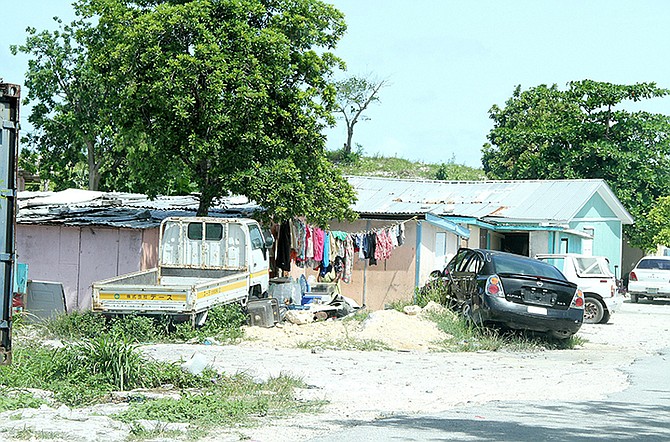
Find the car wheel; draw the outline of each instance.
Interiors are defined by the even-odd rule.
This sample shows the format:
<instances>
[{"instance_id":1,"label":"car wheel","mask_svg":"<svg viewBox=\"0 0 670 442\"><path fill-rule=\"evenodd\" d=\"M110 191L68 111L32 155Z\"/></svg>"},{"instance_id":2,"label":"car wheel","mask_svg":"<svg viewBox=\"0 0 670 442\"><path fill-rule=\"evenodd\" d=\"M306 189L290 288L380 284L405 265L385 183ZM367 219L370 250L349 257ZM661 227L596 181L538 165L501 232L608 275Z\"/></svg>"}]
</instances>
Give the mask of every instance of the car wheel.
<instances>
[{"instance_id":1,"label":"car wheel","mask_svg":"<svg viewBox=\"0 0 670 442\"><path fill-rule=\"evenodd\" d=\"M638 303L638 295L633 293L631 293L631 302L634 303Z\"/></svg>"},{"instance_id":2,"label":"car wheel","mask_svg":"<svg viewBox=\"0 0 670 442\"><path fill-rule=\"evenodd\" d=\"M592 324L596 324L601 322L604 315L605 308L601 302L597 299L593 297L588 296L585 298L584 311L584 323Z\"/></svg>"},{"instance_id":3,"label":"car wheel","mask_svg":"<svg viewBox=\"0 0 670 442\"><path fill-rule=\"evenodd\" d=\"M603 314L603 316L600 322L602 324L606 324L609 320L611 315L609 311L607 310L605 310Z\"/></svg>"}]
</instances>

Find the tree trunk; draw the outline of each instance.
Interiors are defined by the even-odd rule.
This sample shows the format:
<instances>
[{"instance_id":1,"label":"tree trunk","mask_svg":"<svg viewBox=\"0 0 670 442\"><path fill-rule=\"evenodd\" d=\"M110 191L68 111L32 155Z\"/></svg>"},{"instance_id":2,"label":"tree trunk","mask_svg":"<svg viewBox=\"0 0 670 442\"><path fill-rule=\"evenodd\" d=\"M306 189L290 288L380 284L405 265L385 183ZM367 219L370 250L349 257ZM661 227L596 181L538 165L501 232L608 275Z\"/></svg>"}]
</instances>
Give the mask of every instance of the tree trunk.
<instances>
[{"instance_id":1,"label":"tree trunk","mask_svg":"<svg viewBox=\"0 0 670 442\"><path fill-rule=\"evenodd\" d=\"M347 140L345 145L344 146L344 153L348 156L351 152L352 148L351 143L352 143L353 131L353 123L347 126Z\"/></svg>"},{"instance_id":2,"label":"tree trunk","mask_svg":"<svg viewBox=\"0 0 670 442\"><path fill-rule=\"evenodd\" d=\"M212 197L201 193L199 201L199 205L196 216L207 216L209 211L210 206L212 201Z\"/></svg>"},{"instance_id":3,"label":"tree trunk","mask_svg":"<svg viewBox=\"0 0 670 442\"><path fill-rule=\"evenodd\" d=\"M87 149L88 171L89 178L88 189L90 190L97 191L99 187L100 177L99 170L99 166L95 160L95 146L93 142L88 139L84 142L86 142Z\"/></svg>"}]
</instances>

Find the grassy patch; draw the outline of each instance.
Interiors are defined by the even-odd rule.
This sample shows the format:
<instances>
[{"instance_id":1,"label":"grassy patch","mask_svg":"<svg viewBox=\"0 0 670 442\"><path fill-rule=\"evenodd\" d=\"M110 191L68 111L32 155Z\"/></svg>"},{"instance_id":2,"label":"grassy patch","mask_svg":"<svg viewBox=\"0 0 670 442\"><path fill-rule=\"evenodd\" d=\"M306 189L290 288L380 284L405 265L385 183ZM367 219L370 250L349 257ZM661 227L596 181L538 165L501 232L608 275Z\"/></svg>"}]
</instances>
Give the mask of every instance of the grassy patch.
<instances>
[{"instance_id":1,"label":"grassy patch","mask_svg":"<svg viewBox=\"0 0 670 442\"><path fill-rule=\"evenodd\" d=\"M32 428L25 427L22 429L14 431L12 436L14 440L65 440L69 437L65 434L50 431L36 430Z\"/></svg>"},{"instance_id":2,"label":"grassy patch","mask_svg":"<svg viewBox=\"0 0 670 442\"><path fill-rule=\"evenodd\" d=\"M345 350L374 351L391 350L391 347L382 341L369 339L341 338L343 339L331 340L312 340L299 342L297 345L298 348L309 349L318 349Z\"/></svg>"},{"instance_id":3,"label":"grassy patch","mask_svg":"<svg viewBox=\"0 0 670 442\"><path fill-rule=\"evenodd\" d=\"M558 340L541 333L505 330L489 327L478 327L471 324L460 315L450 310L446 309L440 312L432 312L427 317L434 321L440 329L450 337L439 344L446 351L464 352L475 351L496 351L500 350L511 351L530 351L566 349L571 349L583 344L583 339L575 335L566 340Z\"/></svg>"},{"instance_id":4,"label":"grassy patch","mask_svg":"<svg viewBox=\"0 0 670 442\"><path fill-rule=\"evenodd\" d=\"M151 317L135 315L108 318L100 314L89 311L65 314L39 324L44 336L65 340L94 339L103 335L135 343L158 342L180 342L191 340L203 341L207 338L212 338L222 343L236 343L244 336L241 327L246 321L246 317L239 304L231 304L212 308L209 312L204 327L193 328L190 322L175 322L169 317Z\"/></svg>"},{"instance_id":5,"label":"grassy patch","mask_svg":"<svg viewBox=\"0 0 670 442\"><path fill-rule=\"evenodd\" d=\"M13 390L6 388L0 388L0 412L25 408L38 408L47 401L34 397L32 394L18 390Z\"/></svg>"},{"instance_id":6,"label":"grassy patch","mask_svg":"<svg viewBox=\"0 0 670 442\"><path fill-rule=\"evenodd\" d=\"M211 387L196 392L185 393L181 399L165 398L132 403L128 410L113 416L120 421L131 423L141 421L157 422L158 428L163 428L160 423L188 423L195 427L206 430L217 426L249 423L255 417L280 417L290 413L318 411L325 402L319 401L296 401L295 396L295 388L302 388L306 386L301 380L290 376L282 375L262 383L255 382L247 375L237 375L232 377L219 376Z\"/></svg>"}]
</instances>

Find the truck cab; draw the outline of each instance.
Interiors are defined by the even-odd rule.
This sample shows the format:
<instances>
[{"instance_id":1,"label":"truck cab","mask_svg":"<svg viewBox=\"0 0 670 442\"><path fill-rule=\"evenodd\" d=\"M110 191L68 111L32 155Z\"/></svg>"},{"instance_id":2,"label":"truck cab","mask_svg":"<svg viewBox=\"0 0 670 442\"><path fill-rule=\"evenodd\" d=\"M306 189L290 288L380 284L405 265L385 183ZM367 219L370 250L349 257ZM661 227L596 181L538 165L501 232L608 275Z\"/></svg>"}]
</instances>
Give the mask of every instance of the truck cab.
<instances>
[{"instance_id":1,"label":"truck cab","mask_svg":"<svg viewBox=\"0 0 670 442\"><path fill-rule=\"evenodd\" d=\"M204 277L220 277L241 272L249 272L251 295L260 295L267 290L269 282L269 255L267 251L272 244L272 237L264 235L258 223L254 220L242 218L182 217L172 217L166 219L161 223L159 267L159 284L169 284L181 281L181 277L188 275Z\"/></svg>"}]
</instances>

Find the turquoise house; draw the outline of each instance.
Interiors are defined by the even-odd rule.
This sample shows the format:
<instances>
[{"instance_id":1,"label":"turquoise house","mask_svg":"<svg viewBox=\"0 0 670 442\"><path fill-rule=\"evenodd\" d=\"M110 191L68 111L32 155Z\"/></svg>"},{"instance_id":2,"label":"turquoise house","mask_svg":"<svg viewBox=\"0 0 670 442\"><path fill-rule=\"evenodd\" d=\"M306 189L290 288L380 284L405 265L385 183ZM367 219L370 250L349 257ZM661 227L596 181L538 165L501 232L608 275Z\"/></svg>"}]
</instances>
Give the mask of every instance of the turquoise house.
<instances>
[{"instance_id":1,"label":"turquoise house","mask_svg":"<svg viewBox=\"0 0 670 442\"><path fill-rule=\"evenodd\" d=\"M400 217L417 216L425 222L435 223L441 220L467 229L468 235L460 234L458 244L463 246L507 251L527 256L549 253L573 253L607 256L613 273L621 269L623 242L622 226L635 221L614 194L606 182L600 179L561 180L475 181L460 182L359 177L346 177L357 191L358 201L353 208L363 217Z\"/></svg>"}]
</instances>

